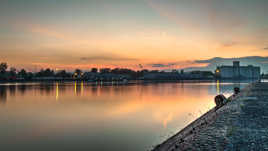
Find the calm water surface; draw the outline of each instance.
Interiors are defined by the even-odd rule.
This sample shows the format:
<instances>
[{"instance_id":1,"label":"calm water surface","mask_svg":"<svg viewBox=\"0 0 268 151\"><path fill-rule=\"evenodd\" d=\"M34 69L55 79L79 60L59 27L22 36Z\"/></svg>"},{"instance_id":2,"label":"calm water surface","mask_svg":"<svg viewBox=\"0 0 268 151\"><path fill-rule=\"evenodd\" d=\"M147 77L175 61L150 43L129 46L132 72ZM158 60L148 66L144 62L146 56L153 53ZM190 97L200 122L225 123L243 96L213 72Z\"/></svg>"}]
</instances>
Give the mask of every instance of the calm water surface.
<instances>
[{"instance_id":1,"label":"calm water surface","mask_svg":"<svg viewBox=\"0 0 268 151\"><path fill-rule=\"evenodd\" d=\"M77 82L72 83L48 83L4 84L0 85L0 143L1 149L8 150L77 150L100 151L144 151L161 142L173 135L202 114L214 107L213 99L216 94L222 93L230 95L234 86L245 87L246 83L193 83L171 83L116 86L93 86L89 83Z\"/></svg>"}]
</instances>

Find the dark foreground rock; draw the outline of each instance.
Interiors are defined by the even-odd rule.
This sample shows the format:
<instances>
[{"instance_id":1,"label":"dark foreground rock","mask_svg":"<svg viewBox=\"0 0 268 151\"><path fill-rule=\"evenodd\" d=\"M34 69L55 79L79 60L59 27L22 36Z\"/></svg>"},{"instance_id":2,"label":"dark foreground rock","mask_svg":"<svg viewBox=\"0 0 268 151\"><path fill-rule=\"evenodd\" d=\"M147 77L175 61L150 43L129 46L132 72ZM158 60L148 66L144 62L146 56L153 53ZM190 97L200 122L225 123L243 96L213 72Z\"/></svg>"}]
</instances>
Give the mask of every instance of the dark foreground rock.
<instances>
[{"instance_id":1,"label":"dark foreground rock","mask_svg":"<svg viewBox=\"0 0 268 151\"><path fill-rule=\"evenodd\" d=\"M185 133L185 130L177 134L162 144L158 146L153 150L158 151L169 151L192 150L196 151L201 150L201 151L214 150L226 150L259 151L263 151L268 150L268 83L255 83L250 85L241 92L236 98L219 109L214 111L210 111L210 113L206 115L207 120L205 124L200 125L200 123L192 125L192 128L188 126L187 133Z\"/></svg>"}]
</instances>

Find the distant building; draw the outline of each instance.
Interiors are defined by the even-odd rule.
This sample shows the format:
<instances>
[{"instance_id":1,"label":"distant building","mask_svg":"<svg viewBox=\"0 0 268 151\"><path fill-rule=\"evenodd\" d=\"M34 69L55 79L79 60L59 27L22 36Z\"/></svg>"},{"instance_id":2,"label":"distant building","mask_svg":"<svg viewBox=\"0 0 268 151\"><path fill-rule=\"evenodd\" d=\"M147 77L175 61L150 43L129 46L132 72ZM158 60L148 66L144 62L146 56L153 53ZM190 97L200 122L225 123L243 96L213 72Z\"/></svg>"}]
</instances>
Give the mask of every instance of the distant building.
<instances>
[{"instance_id":1,"label":"distant building","mask_svg":"<svg viewBox=\"0 0 268 151\"><path fill-rule=\"evenodd\" d=\"M256 67L251 65L245 66L240 66L240 62L238 61L234 61L233 64L233 66L220 66L215 70L215 74L218 78L227 79L260 79L261 75L260 67Z\"/></svg>"}]
</instances>

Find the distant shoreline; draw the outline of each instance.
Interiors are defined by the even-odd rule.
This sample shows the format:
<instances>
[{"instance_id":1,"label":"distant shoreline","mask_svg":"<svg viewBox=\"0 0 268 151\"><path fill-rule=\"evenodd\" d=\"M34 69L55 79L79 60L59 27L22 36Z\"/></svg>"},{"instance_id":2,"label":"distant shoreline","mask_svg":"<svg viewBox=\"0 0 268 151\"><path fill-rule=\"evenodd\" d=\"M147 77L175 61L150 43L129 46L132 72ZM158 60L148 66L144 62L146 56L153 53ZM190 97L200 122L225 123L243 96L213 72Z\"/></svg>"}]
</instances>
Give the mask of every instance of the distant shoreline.
<instances>
[{"instance_id":1,"label":"distant shoreline","mask_svg":"<svg viewBox=\"0 0 268 151\"><path fill-rule=\"evenodd\" d=\"M176 80L130 80L126 82L120 81L91 81L79 79L65 79L63 80L10 80L0 81L0 84L15 83L53 83L57 82L61 83L70 82L82 82L89 83L97 85L124 85L139 84L158 83L199 83L212 82L216 82L218 81L222 83L234 82L235 83L246 83L256 81L252 79L253 80L247 79L249 80L236 80L228 79L230 80L224 79L194 79Z\"/></svg>"}]
</instances>

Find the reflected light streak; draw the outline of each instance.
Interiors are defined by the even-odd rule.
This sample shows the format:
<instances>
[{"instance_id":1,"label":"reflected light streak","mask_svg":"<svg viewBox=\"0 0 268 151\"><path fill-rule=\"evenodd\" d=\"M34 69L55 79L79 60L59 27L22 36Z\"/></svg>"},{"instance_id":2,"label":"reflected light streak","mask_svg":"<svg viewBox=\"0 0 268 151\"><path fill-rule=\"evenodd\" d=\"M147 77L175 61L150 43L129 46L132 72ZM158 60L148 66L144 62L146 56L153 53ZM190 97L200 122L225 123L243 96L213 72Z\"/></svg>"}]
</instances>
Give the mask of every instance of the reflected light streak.
<instances>
[{"instance_id":1,"label":"reflected light streak","mask_svg":"<svg viewBox=\"0 0 268 151\"><path fill-rule=\"evenodd\" d=\"M169 121L170 123L173 119L173 113L169 113L167 117L163 120L163 127L166 128L167 128L167 125Z\"/></svg>"},{"instance_id":2,"label":"reflected light streak","mask_svg":"<svg viewBox=\"0 0 268 151\"><path fill-rule=\"evenodd\" d=\"M77 93L77 82L75 80L74 90L76 96Z\"/></svg>"},{"instance_id":3,"label":"reflected light streak","mask_svg":"<svg viewBox=\"0 0 268 151\"><path fill-rule=\"evenodd\" d=\"M84 85L83 80L81 83L81 94L83 97Z\"/></svg>"},{"instance_id":4,"label":"reflected light streak","mask_svg":"<svg viewBox=\"0 0 268 151\"><path fill-rule=\"evenodd\" d=\"M220 84L219 80L217 80L216 87L217 94L220 94Z\"/></svg>"},{"instance_id":5,"label":"reflected light streak","mask_svg":"<svg viewBox=\"0 0 268 151\"><path fill-rule=\"evenodd\" d=\"M57 82L56 84L56 101L58 101L59 97L59 86Z\"/></svg>"}]
</instances>

